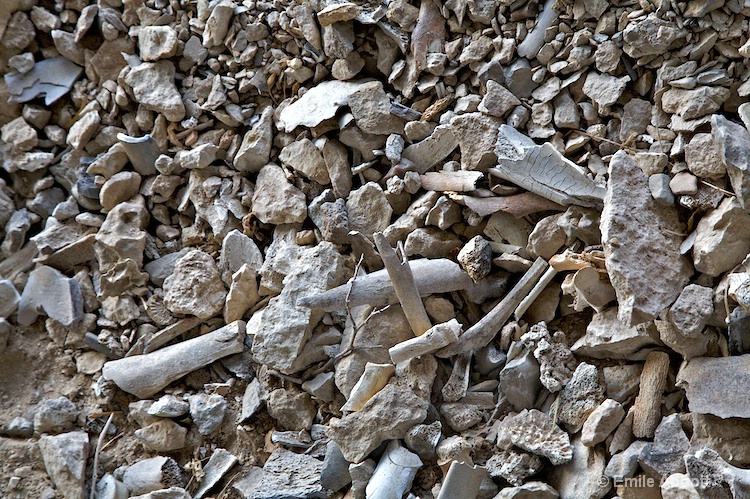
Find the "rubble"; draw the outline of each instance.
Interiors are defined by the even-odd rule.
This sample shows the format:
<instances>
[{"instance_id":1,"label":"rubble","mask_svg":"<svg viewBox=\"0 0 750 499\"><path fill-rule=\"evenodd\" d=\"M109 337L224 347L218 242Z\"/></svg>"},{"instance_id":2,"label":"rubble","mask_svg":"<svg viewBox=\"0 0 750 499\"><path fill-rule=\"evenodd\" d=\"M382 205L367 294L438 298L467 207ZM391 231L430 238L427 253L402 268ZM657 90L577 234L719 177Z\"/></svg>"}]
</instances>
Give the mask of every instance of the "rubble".
<instances>
[{"instance_id":1,"label":"rubble","mask_svg":"<svg viewBox=\"0 0 750 499\"><path fill-rule=\"evenodd\" d=\"M12 402L0 416L3 493L23 497L254 497L567 497L745 497L749 482L741 468L749 464L742 363L750 350L747 216L750 121L746 8L731 2L526 2L466 1L314 2L165 1L43 2L13 0L1 3L0 161L0 393Z\"/></svg>"}]
</instances>

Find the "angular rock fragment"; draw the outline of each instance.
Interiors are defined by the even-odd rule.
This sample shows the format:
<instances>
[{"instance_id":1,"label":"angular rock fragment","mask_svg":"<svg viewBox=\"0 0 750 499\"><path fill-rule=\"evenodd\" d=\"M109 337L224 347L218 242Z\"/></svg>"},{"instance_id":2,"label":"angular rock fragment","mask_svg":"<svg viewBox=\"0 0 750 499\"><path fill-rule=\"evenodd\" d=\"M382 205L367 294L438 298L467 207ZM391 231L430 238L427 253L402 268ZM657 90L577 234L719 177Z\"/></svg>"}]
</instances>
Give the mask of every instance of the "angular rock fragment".
<instances>
[{"instance_id":1,"label":"angular rock fragment","mask_svg":"<svg viewBox=\"0 0 750 499\"><path fill-rule=\"evenodd\" d=\"M175 69L174 65L168 61L161 61L154 63L146 62L130 70L123 80L131 87L136 101L151 110L161 113L170 121L181 121L185 116L185 107L182 101L182 97L174 83Z\"/></svg>"},{"instance_id":2,"label":"angular rock fragment","mask_svg":"<svg viewBox=\"0 0 750 499\"><path fill-rule=\"evenodd\" d=\"M560 393L560 400L558 414L559 420L563 426L573 432L579 431L588 417L605 399L604 388L599 370L594 365L583 362L576 368L571 379Z\"/></svg>"},{"instance_id":3,"label":"angular rock fragment","mask_svg":"<svg viewBox=\"0 0 750 499\"><path fill-rule=\"evenodd\" d=\"M573 456L573 452L568 434L555 425L550 418L543 413L535 409L529 410L525 409L507 423L509 428L511 442L518 447L533 453L547 458L555 465L560 465L571 460Z\"/></svg>"},{"instance_id":4,"label":"angular rock fragment","mask_svg":"<svg viewBox=\"0 0 750 499\"><path fill-rule=\"evenodd\" d=\"M44 435L39 441L39 445L46 470L56 487L66 498L77 499L82 499L86 496L85 485L86 476L85 471L89 448L89 435L82 431L75 431L54 436Z\"/></svg>"},{"instance_id":5,"label":"angular rock fragment","mask_svg":"<svg viewBox=\"0 0 750 499\"><path fill-rule=\"evenodd\" d=\"M650 195L646 178L631 156L622 150L611 158L609 170L610 177L601 220L602 242L605 252L607 270L617 295L619 306L618 316L623 323L633 326L654 318L676 299L691 274L689 263L680 253L680 236L684 231L675 208L659 205ZM638 219L632 216L638 212Z\"/></svg>"},{"instance_id":6,"label":"angular rock fragment","mask_svg":"<svg viewBox=\"0 0 750 499\"><path fill-rule=\"evenodd\" d=\"M33 324L42 312L65 326L71 326L77 323L83 316L83 300L78 282L72 278L68 278L55 269L45 266L40 266L31 272L18 305L18 313L17 317L19 324L26 326Z\"/></svg>"},{"instance_id":7,"label":"angular rock fragment","mask_svg":"<svg viewBox=\"0 0 750 499\"><path fill-rule=\"evenodd\" d=\"M691 412L703 414L711 414L724 418L734 417L749 418L750 410L743 401L741 388L750 375L746 364L750 356L746 355L728 357L698 357L691 360L679 370L677 377L677 383L686 390L686 394Z\"/></svg>"},{"instance_id":8,"label":"angular rock fragment","mask_svg":"<svg viewBox=\"0 0 750 499\"><path fill-rule=\"evenodd\" d=\"M708 212L699 222L695 231L695 241L693 245L693 257L696 270L711 276L716 276L733 268L750 252L750 239L747 235L750 228L750 216L741 206L736 198L727 198L715 209Z\"/></svg>"},{"instance_id":9,"label":"angular rock fragment","mask_svg":"<svg viewBox=\"0 0 750 499\"><path fill-rule=\"evenodd\" d=\"M253 467L247 475L234 483L233 487L244 499L267 499L271 497L291 497L303 499L311 499L329 496L329 492L324 489L320 482L320 478L323 462L307 455L295 453L280 447L272 453L262 468Z\"/></svg>"},{"instance_id":10,"label":"angular rock fragment","mask_svg":"<svg viewBox=\"0 0 750 499\"><path fill-rule=\"evenodd\" d=\"M329 435L339 446L346 460L357 464L365 459L370 452L387 439L403 438L411 427L423 421L427 414L429 391L433 381L437 364L433 356L426 356L412 361L397 371L396 376L359 411L348 415L337 421L331 423L329 427Z\"/></svg>"},{"instance_id":11,"label":"angular rock fragment","mask_svg":"<svg viewBox=\"0 0 750 499\"><path fill-rule=\"evenodd\" d=\"M620 321L617 307L612 307L594 315L591 321L586 328L586 334L579 339L571 348L574 353L598 359L610 358L636 360L644 360L647 354L658 345L658 336L655 337L649 324L640 324L636 326L629 327Z\"/></svg>"},{"instance_id":12,"label":"angular rock fragment","mask_svg":"<svg viewBox=\"0 0 750 499\"><path fill-rule=\"evenodd\" d=\"M284 373L292 373L307 366L296 364L297 359L312 333L312 330L322 317L322 312L297 305L297 299L312 292L320 292L341 282L344 277L343 258L332 243L323 242L314 247L299 251L295 266L284 279L284 287L280 295L271 299L267 307L261 311L260 325L253 342L252 352L256 361L266 364Z\"/></svg>"},{"instance_id":13,"label":"angular rock fragment","mask_svg":"<svg viewBox=\"0 0 750 499\"><path fill-rule=\"evenodd\" d=\"M199 250L192 250L177 260L172 274L164 280L165 291L164 304L172 313L191 315L204 319L211 318L222 310L227 293L225 289L218 270L214 261L209 255Z\"/></svg>"},{"instance_id":14,"label":"angular rock fragment","mask_svg":"<svg viewBox=\"0 0 750 499\"><path fill-rule=\"evenodd\" d=\"M284 224L303 222L307 216L307 207L304 194L289 182L280 166L269 164L262 168L259 173L253 198L254 213L263 223Z\"/></svg>"}]
</instances>

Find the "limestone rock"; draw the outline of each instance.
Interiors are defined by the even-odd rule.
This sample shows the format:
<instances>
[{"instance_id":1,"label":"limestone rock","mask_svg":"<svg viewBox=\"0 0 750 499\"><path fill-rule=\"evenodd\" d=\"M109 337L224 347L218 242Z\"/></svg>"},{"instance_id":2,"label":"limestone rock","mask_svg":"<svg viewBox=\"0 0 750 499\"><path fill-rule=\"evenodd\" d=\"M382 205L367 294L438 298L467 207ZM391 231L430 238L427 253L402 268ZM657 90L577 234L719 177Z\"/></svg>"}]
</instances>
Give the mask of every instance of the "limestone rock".
<instances>
[{"instance_id":1,"label":"limestone rock","mask_svg":"<svg viewBox=\"0 0 750 499\"><path fill-rule=\"evenodd\" d=\"M742 207L736 198L727 198L715 209L707 213L699 222L695 230L696 234L693 249L693 256L696 270L711 276L717 276L735 267L750 251L750 216Z\"/></svg>"},{"instance_id":2,"label":"limestone rock","mask_svg":"<svg viewBox=\"0 0 750 499\"><path fill-rule=\"evenodd\" d=\"M429 402L429 395L437 367L434 357L428 355L412 360L405 366L399 366L396 374L385 387L372 397L360 411L352 413L330 424L328 433L331 439L338 444L346 460L357 464L362 461L385 440L403 438L409 429L425 419Z\"/></svg>"},{"instance_id":3,"label":"limestone rock","mask_svg":"<svg viewBox=\"0 0 750 499\"><path fill-rule=\"evenodd\" d=\"M610 178L601 219L602 243L604 247L607 271L618 298L620 320L628 326L636 325L654 318L673 302L689 279L691 270L687 259L680 254L680 234L684 232L684 228L678 217L676 208L659 205L650 195L646 177L631 156L620 150L611 159L609 169Z\"/></svg>"},{"instance_id":4,"label":"limestone rock","mask_svg":"<svg viewBox=\"0 0 750 499\"><path fill-rule=\"evenodd\" d=\"M290 498L311 499L329 497L330 491L324 490L320 482L323 462L311 456L290 451L280 447L272 453L262 468L253 467L248 475L235 482L233 486L241 496L247 499Z\"/></svg>"},{"instance_id":5,"label":"limestone rock","mask_svg":"<svg viewBox=\"0 0 750 499\"><path fill-rule=\"evenodd\" d=\"M499 374L499 388L513 406L519 410L533 407L536 400L537 394L541 387L540 378L540 367L531 350L527 348L509 360Z\"/></svg>"},{"instance_id":6,"label":"limestone rock","mask_svg":"<svg viewBox=\"0 0 750 499\"><path fill-rule=\"evenodd\" d=\"M661 484L660 489L663 499L699 499L700 497L689 476L681 473L676 473L671 475Z\"/></svg>"},{"instance_id":7,"label":"limestone rock","mask_svg":"<svg viewBox=\"0 0 750 499\"><path fill-rule=\"evenodd\" d=\"M289 182L281 167L273 164L269 164L261 168L257 180L256 187L253 197L253 212L261 222L272 224L286 224L303 222L307 216L307 206L304 194Z\"/></svg>"},{"instance_id":8,"label":"limestone rock","mask_svg":"<svg viewBox=\"0 0 750 499\"><path fill-rule=\"evenodd\" d=\"M165 279L164 284L165 291L164 304L172 313L191 315L204 319L210 318L221 312L227 294L215 263L209 255L199 250L192 250L177 261L173 273Z\"/></svg>"},{"instance_id":9,"label":"limestone rock","mask_svg":"<svg viewBox=\"0 0 750 499\"><path fill-rule=\"evenodd\" d=\"M558 414L559 420L564 427L573 433L579 431L588 417L605 399L604 388L599 370L595 365L582 362L576 369L571 379L561 392Z\"/></svg>"},{"instance_id":10,"label":"limestone rock","mask_svg":"<svg viewBox=\"0 0 750 499\"><path fill-rule=\"evenodd\" d=\"M548 458L553 465L560 465L571 460L573 456L573 452L568 434L562 430L545 414L535 409L527 410L525 409L507 423L511 441L516 446L538 455Z\"/></svg>"},{"instance_id":11,"label":"limestone rock","mask_svg":"<svg viewBox=\"0 0 750 499\"><path fill-rule=\"evenodd\" d=\"M727 171L733 189L741 206L745 208L750 207L750 134L746 128L719 115L713 115L711 119L712 134L716 151Z\"/></svg>"},{"instance_id":12,"label":"limestone rock","mask_svg":"<svg viewBox=\"0 0 750 499\"><path fill-rule=\"evenodd\" d=\"M623 32L624 43L624 51L630 56L636 58L648 55L652 55L661 54L669 50L672 44L685 35L685 31L680 28L677 24L671 21L661 18L653 13L640 20L628 23Z\"/></svg>"},{"instance_id":13,"label":"limestone rock","mask_svg":"<svg viewBox=\"0 0 750 499\"><path fill-rule=\"evenodd\" d=\"M99 197L102 208L106 211L112 210L116 205L133 197L138 192L141 182L141 176L135 172L124 171L115 174L106 181L101 189Z\"/></svg>"},{"instance_id":14,"label":"limestone rock","mask_svg":"<svg viewBox=\"0 0 750 499\"><path fill-rule=\"evenodd\" d=\"M636 360L644 360L647 354L658 345L657 339L650 334L651 328L649 324L641 324L632 327L628 327L620 321L617 307L612 307L594 315L591 322L586 326L586 334L579 339L571 348L574 353L598 359L610 358Z\"/></svg>"},{"instance_id":15,"label":"limestone rock","mask_svg":"<svg viewBox=\"0 0 750 499\"><path fill-rule=\"evenodd\" d=\"M236 169L242 172L257 172L269 162L273 138L273 107L267 106L260 115L260 118L244 136L242 142L235 155L233 162Z\"/></svg>"},{"instance_id":16,"label":"limestone rock","mask_svg":"<svg viewBox=\"0 0 750 499\"><path fill-rule=\"evenodd\" d=\"M281 427L288 430L297 431L310 430L317 411L316 405L308 394L302 391L294 390L277 389L271 392L268 397L267 404L269 415L275 419Z\"/></svg>"},{"instance_id":17,"label":"limestone rock","mask_svg":"<svg viewBox=\"0 0 750 499\"><path fill-rule=\"evenodd\" d=\"M34 428L37 433L59 433L70 429L74 426L79 413L78 409L67 397L59 397L55 399L45 399L37 409L34 415Z\"/></svg>"},{"instance_id":18,"label":"limestone rock","mask_svg":"<svg viewBox=\"0 0 750 499\"><path fill-rule=\"evenodd\" d=\"M370 236L374 233L382 231L390 225L393 210L382 189L379 185L373 182L369 182L361 187L351 192L347 200L347 209L349 221L349 228Z\"/></svg>"},{"instance_id":19,"label":"limestone rock","mask_svg":"<svg viewBox=\"0 0 750 499\"><path fill-rule=\"evenodd\" d=\"M298 126L315 127L323 121L333 117L340 107L348 105L350 95L360 88L362 82L353 82L333 80L329 80L320 83L307 91L304 95L281 111L278 120L279 124L288 133Z\"/></svg>"},{"instance_id":20,"label":"limestone rock","mask_svg":"<svg viewBox=\"0 0 750 499\"><path fill-rule=\"evenodd\" d=\"M750 421L742 418L722 418L708 414L702 414L696 412L692 414L692 427L693 431L690 441L691 448L707 447L715 450L727 461L731 464L744 467L750 463Z\"/></svg>"},{"instance_id":21,"label":"limestone rock","mask_svg":"<svg viewBox=\"0 0 750 499\"><path fill-rule=\"evenodd\" d=\"M166 61L160 61L155 63L145 62L130 70L124 78L125 83L131 87L136 101L148 109L162 114L170 121L181 121L185 116L185 107L180 93L174 84L175 68L172 62Z\"/></svg>"},{"instance_id":22,"label":"limestone rock","mask_svg":"<svg viewBox=\"0 0 750 499\"><path fill-rule=\"evenodd\" d=\"M685 147L685 160L690 171L697 176L717 180L721 178L726 174L727 168L719 150L720 140L715 140L713 134L705 133L696 133ZM721 118L712 116L712 122L718 122Z\"/></svg>"},{"instance_id":23,"label":"limestone rock","mask_svg":"<svg viewBox=\"0 0 750 499\"><path fill-rule=\"evenodd\" d=\"M677 376L677 384L685 389L691 412L703 414L711 414L724 418L736 417L745 418L750 418L750 409L743 396L743 387L750 379L750 354L730 357L700 357L694 358L681 368Z\"/></svg>"},{"instance_id":24,"label":"limestone rock","mask_svg":"<svg viewBox=\"0 0 750 499\"><path fill-rule=\"evenodd\" d=\"M496 164L497 158L494 151L501 120L495 117L476 112L464 114L453 118L450 123L451 129L457 141L461 151L461 170L474 170L485 171Z\"/></svg>"},{"instance_id":25,"label":"limestone rock","mask_svg":"<svg viewBox=\"0 0 750 499\"><path fill-rule=\"evenodd\" d=\"M550 475L549 482L559 493L561 498L570 499L602 499L610 489L611 485L604 475L606 460L604 450L598 447L586 447L579 437L572 441L572 460L553 469Z\"/></svg>"},{"instance_id":26,"label":"limestone rock","mask_svg":"<svg viewBox=\"0 0 750 499\"><path fill-rule=\"evenodd\" d=\"M182 168L192 170L201 170L206 168L212 164L217 158L220 148L213 144L209 143L200 145L191 149L182 150L177 153L174 158L174 163Z\"/></svg>"},{"instance_id":27,"label":"limestone rock","mask_svg":"<svg viewBox=\"0 0 750 499\"><path fill-rule=\"evenodd\" d=\"M639 459L641 467L650 474L658 476L663 480L671 474L685 471L683 457L690 447L690 443L682 427L679 414L673 414L663 418L655 432L654 441L646 445L641 452Z\"/></svg>"},{"instance_id":28,"label":"limestone rock","mask_svg":"<svg viewBox=\"0 0 750 499\"><path fill-rule=\"evenodd\" d=\"M669 310L668 315L669 319L683 335L690 337L694 337L700 334L714 311L713 300L713 289L695 284L690 284L684 288L673 305Z\"/></svg>"},{"instance_id":29,"label":"limestone rock","mask_svg":"<svg viewBox=\"0 0 750 499\"><path fill-rule=\"evenodd\" d=\"M609 106L615 103L621 96L629 80L626 78L618 78L613 76L605 75L592 71L587 76L582 89L585 95L600 106Z\"/></svg>"},{"instance_id":30,"label":"limestone rock","mask_svg":"<svg viewBox=\"0 0 750 499\"><path fill-rule=\"evenodd\" d=\"M89 435L82 431L75 431L54 436L44 435L39 441L39 445L46 470L56 487L66 499L82 499L86 497L85 484L86 476L85 471L89 448Z\"/></svg>"},{"instance_id":31,"label":"limestone rock","mask_svg":"<svg viewBox=\"0 0 750 499\"><path fill-rule=\"evenodd\" d=\"M33 324L37 319L40 313L44 312L47 316L59 322L65 326L71 326L77 323L83 316L83 299L79 284L75 279L67 277L58 271L50 267L42 265L33 270L30 274L19 303L17 319L19 324L26 326Z\"/></svg>"},{"instance_id":32,"label":"limestone rock","mask_svg":"<svg viewBox=\"0 0 750 499\"><path fill-rule=\"evenodd\" d=\"M330 184L330 180L327 168L321 152L318 149L309 139L303 139L294 142L283 148L279 154L279 159L282 163L299 172L306 177L323 185Z\"/></svg>"},{"instance_id":33,"label":"limestone rock","mask_svg":"<svg viewBox=\"0 0 750 499\"><path fill-rule=\"evenodd\" d=\"M486 86L486 93L478 107L479 111L501 119L508 111L521 104L517 97L501 84L493 80L488 80Z\"/></svg>"},{"instance_id":34,"label":"limestone rock","mask_svg":"<svg viewBox=\"0 0 750 499\"><path fill-rule=\"evenodd\" d=\"M491 269L492 252L489 243L481 236L477 235L466 243L457 256L458 261L470 276L475 283L487 276Z\"/></svg>"},{"instance_id":35,"label":"limestone rock","mask_svg":"<svg viewBox=\"0 0 750 499\"><path fill-rule=\"evenodd\" d=\"M662 95L662 106L665 112L676 114L686 120L692 120L706 116L717 111L721 106L729 97L730 93L728 89L721 87L713 87L703 86L691 90L676 88L671 88Z\"/></svg>"},{"instance_id":36,"label":"limestone rock","mask_svg":"<svg viewBox=\"0 0 750 499\"><path fill-rule=\"evenodd\" d=\"M560 497L557 491L549 485L543 482L532 481L525 484L512 487L503 488L493 499L556 499Z\"/></svg>"},{"instance_id":37,"label":"limestone rock","mask_svg":"<svg viewBox=\"0 0 750 499\"><path fill-rule=\"evenodd\" d=\"M603 441L614 431L625 416L625 411L620 403L611 399L607 399L594 410L588 417L583 425L581 439L584 445L591 446L595 445Z\"/></svg>"},{"instance_id":38,"label":"limestone rock","mask_svg":"<svg viewBox=\"0 0 750 499\"><path fill-rule=\"evenodd\" d=\"M542 469L543 465L541 460L537 455L521 451L515 448L509 448L495 454L489 458L485 466L489 474L493 477L501 478L516 486L521 486L527 478L537 473Z\"/></svg>"},{"instance_id":39,"label":"limestone rock","mask_svg":"<svg viewBox=\"0 0 750 499\"><path fill-rule=\"evenodd\" d=\"M135 431L134 434L138 440L149 449L158 452L167 452L183 448L186 444L186 439L187 429L181 426L169 419L162 419Z\"/></svg>"},{"instance_id":40,"label":"limestone rock","mask_svg":"<svg viewBox=\"0 0 750 499\"><path fill-rule=\"evenodd\" d=\"M236 5L232 0L220 0L211 10L203 32L203 43L204 47L209 48L220 46L224 43L224 39L231 25L231 20L233 16Z\"/></svg>"},{"instance_id":41,"label":"limestone rock","mask_svg":"<svg viewBox=\"0 0 750 499\"><path fill-rule=\"evenodd\" d=\"M383 85L379 80L361 84L349 97L348 103L357 125L363 132L370 134L387 135L393 133L403 133L404 120L391 113L391 100L383 89Z\"/></svg>"},{"instance_id":42,"label":"limestone rock","mask_svg":"<svg viewBox=\"0 0 750 499\"><path fill-rule=\"evenodd\" d=\"M178 46L177 33L171 26L143 26L138 33L138 44L140 55L143 61L150 62L156 61L163 58L167 59L172 57L176 54Z\"/></svg>"},{"instance_id":43,"label":"limestone rock","mask_svg":"<svg viewBox=\"0 0 750 499\"><path fill-rule=\"evenodd\" d=\"M11 145L19 151L27 152L33 149L37 145L38 141L37 131L25 121L23 117L19 117L0 127L0 137L2 141Z\"/></svg>"},{"instance_id":44,"label":"limestone rock","mask_svg":"<svg viewBox=\"0 0 750 499\"><path fill-rule=\"evenodd\" d=\"M206 436L210 436L216 432L223 422L227 407L227 403L223 396L216 394L200 393L189 397L189 409L191 418L198 428L198 432L202 435Z\"/></svg>"},{"instance_id":45,"label":"limestone rock","mask_svg":"<svg viewBox=\"0 0 750 499\"><path fill-rule=\"evenodd\" d=\"M298 297L325 290L338 285L344 278L344 260L332 243L323 242L315 246L299 251L294 266L284 280L284 286L280 295L271 299L267 307L261 311L260 325L253 342L252 351L256 361L270 366L284 373L290 374L307 366L297 365L296 360L302 351L314 328L322 317L323 312L296 305Z\"/></svg>"}]
</instances>

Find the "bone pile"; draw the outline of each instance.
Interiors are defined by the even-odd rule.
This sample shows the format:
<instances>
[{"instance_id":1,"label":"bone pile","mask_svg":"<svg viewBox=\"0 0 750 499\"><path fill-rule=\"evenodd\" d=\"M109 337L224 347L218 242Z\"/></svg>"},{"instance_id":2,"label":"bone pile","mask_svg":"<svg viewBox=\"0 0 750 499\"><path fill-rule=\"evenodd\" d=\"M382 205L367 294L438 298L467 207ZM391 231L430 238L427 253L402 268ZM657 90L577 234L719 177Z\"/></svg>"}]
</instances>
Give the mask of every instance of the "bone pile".
<instances>
[{"instance_id":1,"label":"bone pile","mask_svg":"<svg viewBox=\"0 0 750 499\"><path fill-rule=\"evenodd\" d=\"M750 483L750 257L750 5L737 0L421 0L0 0L0 399L0 496L75 499L289 498L450 499L749 498Z\"/></svg>"}]
</instances>

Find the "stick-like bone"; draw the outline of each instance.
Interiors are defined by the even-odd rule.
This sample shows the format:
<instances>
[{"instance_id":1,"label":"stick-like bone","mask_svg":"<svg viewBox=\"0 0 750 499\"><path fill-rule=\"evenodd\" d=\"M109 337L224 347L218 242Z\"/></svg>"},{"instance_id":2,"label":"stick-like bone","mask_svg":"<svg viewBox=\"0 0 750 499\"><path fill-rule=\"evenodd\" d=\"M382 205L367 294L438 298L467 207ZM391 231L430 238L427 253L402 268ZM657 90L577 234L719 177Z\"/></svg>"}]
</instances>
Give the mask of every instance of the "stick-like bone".
<instances>
[{"instance_id":1,"label":"stick-like bone","mask_svg":"<svg viewBox=\"0 0 750 499\"><path fill-rule=\"evenodd\" d=\"M405 254L401 260L382 233L376 233L373 235L376 246L390 278L396 295L402 307L404 313L415 335L420 336L432 326L426 311L413 276L408 260Z\"/></svg>"},{"instance_id":2,"label":"stick-like bone","mask_svg":"<svg viewBox=\"0 0 750 499\"><path fill-rule=\"evenodd\" d=\"M223 357L243 351L246 325L244 321L237 321L210 333L143 355L137 355L105 363L102 372L104 378L115 382L119 388L142 399L152 396L176 380Z\"/></svg>"},{"instance_id":3,"label":"stick-like bone","mask_svg":"<svg viewBox=\"0 0 750 499\"><path fill-rule=\"evenodd\" d=\"M402 342L390 348L389 353L392 361L396 364L403 362L412 358L428 354L436 351L450 344L458 339L458 335L461 329L461 325L455 318L450 321L433 326L422 335Z\"/></svg>"},{"instance_id":4,"label":"stick-like bone","mask_svg":"<svg viewBox=\"0 0 750 499\"><path fill-rule=\"evenodd\" d=\"M528 309L552 280L557 273L556 269L549 267L539 281L529 293L521 302L516 309L514 313L516 320L519 320Z\"/></svg>"},{"instance_id":5,"label":"stick-like bone","mask_svg":"<svg viewBox=\"0 0 750 499\"><path fill-rule=\"evenodd\" d=\"M446 259L418 259L410 262L410 267L412 271L416 285L421 295L425 296L436 293L443 293L471 288L474 284L469 277L456 262ZM357 278L351 287L350 300L350 306L370 305L374 307L378 307L398 301L391 281L386 270L384 269ZM297 305L321 309L327 311L335 311L343 308L350 285L345 284L318 294L303 297L297 300Z\"/></svg>"},{"instance_id":6,"label":"stick-like bone","mask_svg":"<svg viewBox=\"0 0 750 499\"><path fill-rule=\"evenodd\" d=\"M638 438L652 438L662 417L661 408L663 400L663 392L666 387L670 361L668 355L664 352L650 352L646 358L640 380L640 390L634 404L633 427L633 434Z\"/></svg>"},{"instance_id":7,"label":"stick-like bone","mask_svg":"<svg viewBox=\"0 0 750 499\"><path fill-rule=\"evenodd\" d=\"M492 310L473 326L471 327L454 343L436 353L437 356L444 358L451 357L460 353L474 351L487 345L498 332L521 302L529 293L549 266L544 259L538 258L533 265L523 276L510 292Z\"/></svg>"},{"instance_id":8,"label":"stick-like bone","mask_svg":"<svg viewBox=\"0 0 750 499\"><path fill-rule=\"evenodd\" d=\"M395 366L390 364L377 364L368 362L362 375L358 381L354 386L346 403L341 409L343 411L356 412L362 409L367 402L386 385L389 379L395 373Z\"/></svg>"}]
</instances>

